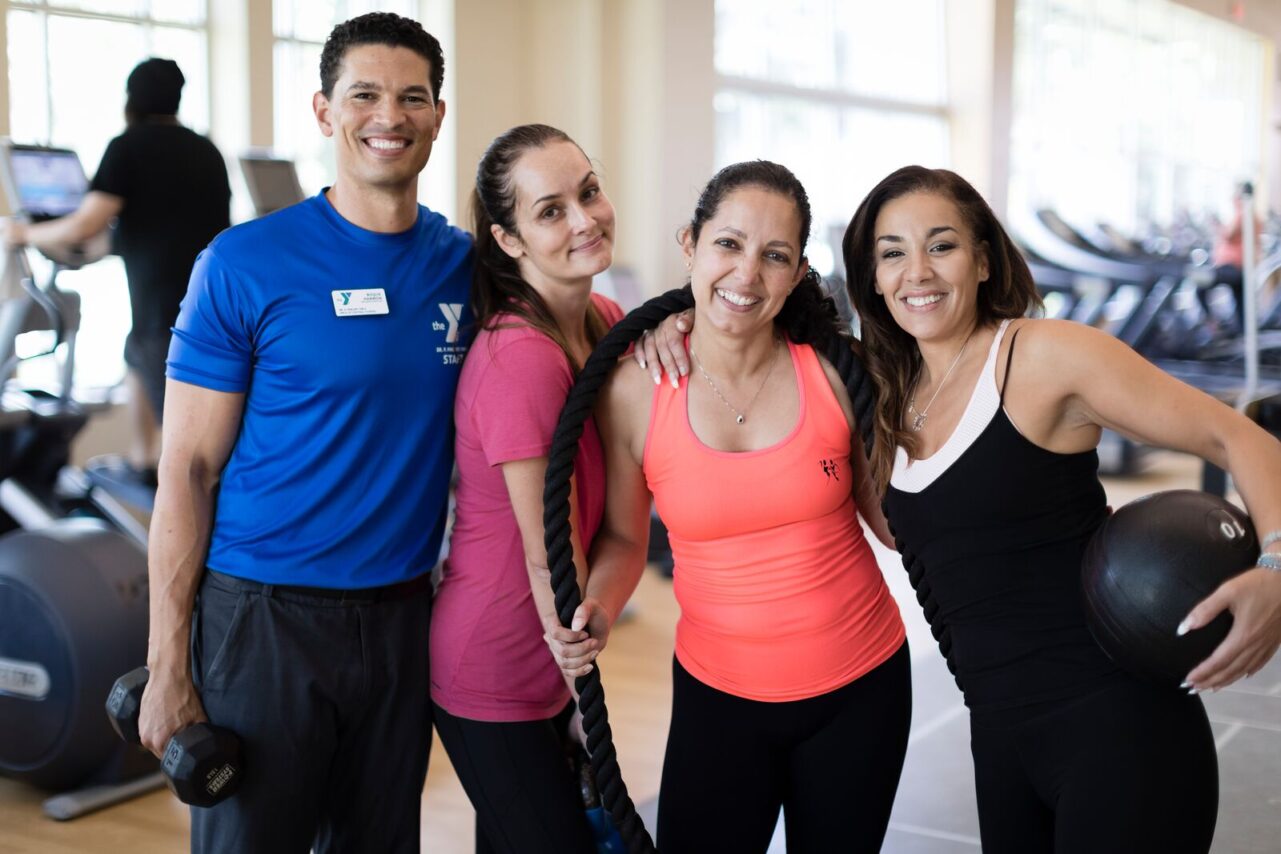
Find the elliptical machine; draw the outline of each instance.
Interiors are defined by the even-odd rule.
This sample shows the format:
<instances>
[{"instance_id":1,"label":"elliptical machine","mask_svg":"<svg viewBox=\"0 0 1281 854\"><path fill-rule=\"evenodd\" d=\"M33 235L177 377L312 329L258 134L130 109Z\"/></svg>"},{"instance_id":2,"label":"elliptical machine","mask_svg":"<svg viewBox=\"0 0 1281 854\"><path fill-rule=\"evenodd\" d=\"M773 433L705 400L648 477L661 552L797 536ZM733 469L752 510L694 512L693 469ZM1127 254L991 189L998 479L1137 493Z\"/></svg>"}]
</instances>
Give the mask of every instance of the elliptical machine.
<instances>
[{"instance_id":1,"label":"elliptical machine","mask_svg":"<svg viewBox=\"0 0 1281 854\"><path fill-rule=\"evenodd\" d=\"M163 785L154 757L121 744L109 724L102 704L117 676L145 660L148 630L146 529L106 491L69 464L71 442L88 421L89 412L71 396L79 305L78 295L57 288L57 273L99 260L109 249L105 234L97 244L47 256L54 263L46 281L37 285L24 249L10 253L0 284L0 543L0 773L52 791L68 792L44 802L45 814L63 821ZM73 211L88 184L74 151L0 144L0 169L14 212L36 219ZM56 389L20 388L12 377L21 361L38 357L60 359ZM19 357L14 346L20 333L38 329L53 330L53 345L43 352Z\"/></svg>"}]
</instances>

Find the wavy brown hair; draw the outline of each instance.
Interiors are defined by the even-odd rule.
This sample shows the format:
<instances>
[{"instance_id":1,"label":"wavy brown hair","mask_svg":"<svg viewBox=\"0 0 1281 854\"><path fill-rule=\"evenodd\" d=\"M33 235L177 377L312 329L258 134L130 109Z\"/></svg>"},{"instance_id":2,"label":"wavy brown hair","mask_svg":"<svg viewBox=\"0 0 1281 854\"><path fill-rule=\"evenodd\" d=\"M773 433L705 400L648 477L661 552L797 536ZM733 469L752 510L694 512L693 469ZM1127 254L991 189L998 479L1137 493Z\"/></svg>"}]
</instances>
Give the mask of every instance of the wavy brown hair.
<instances>
[{"instance_id":1,"label":"wavy brown hair","mask_svg":"<svg viewBox=\"0 0 1281 854\"><path fill-rule=\"evenodd\" d=\"M561 130L543 124L529 124L512 128L494 139L479 162L471 205L475 234L476 262L473 273L471 302L477 325L482 329L496 329L495 318L502 314L513 315L526 325L547 336L561 348L575 373L581 368L572 353L567 340L543 298L522 276L517 261L504 251L493 234L491 226L497 225L510 235L519 236L515 217L516 189L512 181L512 170L526 152L562 142L578 145ZM589 302L586 320L587 342L593 349L609 328L593 302Z\"/></svg>"},{"instance_id":2,"label":"wavy brown hair","mask_svg":"<svg viewBox=\"0 0 1281 854\"><path fill-rule=\"evenodd\" d=\"M990 275L977 290L977 322L979 326L1024 316L1030 308L1042 304L1027 264L987 202L965 179L948 170L909 166L893 172L873 188L857 209L845 234L842 245L850 298L860 317L865 362L878 388L878 402L874 418L874 442L870 461L873 480L882 495L889 485L896 447L901 446L915 459L918 447L916 434L903 426L909 390L921 368L921 356L915 339L895 322L882 296L876 293L875 223L884 205L910 193L923 192L945 196L957 206L979 250L986 253Z\"/></svg>"}]
</instances>

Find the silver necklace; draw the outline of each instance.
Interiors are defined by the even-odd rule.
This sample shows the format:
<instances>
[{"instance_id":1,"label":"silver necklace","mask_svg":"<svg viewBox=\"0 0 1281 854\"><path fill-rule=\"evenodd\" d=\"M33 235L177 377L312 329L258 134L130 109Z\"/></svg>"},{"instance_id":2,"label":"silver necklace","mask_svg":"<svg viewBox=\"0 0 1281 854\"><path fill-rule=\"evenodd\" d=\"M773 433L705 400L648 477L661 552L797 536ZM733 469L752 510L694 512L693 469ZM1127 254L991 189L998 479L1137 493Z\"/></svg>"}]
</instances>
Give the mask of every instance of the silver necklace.
<instances>
[{"instance_id":1,"label":"silver necklace","mask_svg":"<svg viewBox=\"0 0 1281 854\"><path fill-rule=\"evenodd\" d=\"M914 432L919 432L923 427L931 407L943 387L949 379L965 351L977 328L977 325L967 337L927 404L924 409L916 410L914 393L908 404L908 412L914 416L912 421L911 428ZM918 372L917 383L920 377Z\"/></svg>"},{"instance_id":2,"label":"silver necklace","mask_svg":"<svg viewBox=\"0 0 1281 854\"><path fill-rule=\"evenodd\" d=\"M737 424L742 425L746 422L746 415L763 390L772 372L779 350L777 339L775 339L773 352L765 376L757 390L747 405L741 410L730 403L720 391L712 378L705 369L691 343L690 351L701 374L706 381L717 398L736 415L735 420Z\"/></svg>"}]
</instances>

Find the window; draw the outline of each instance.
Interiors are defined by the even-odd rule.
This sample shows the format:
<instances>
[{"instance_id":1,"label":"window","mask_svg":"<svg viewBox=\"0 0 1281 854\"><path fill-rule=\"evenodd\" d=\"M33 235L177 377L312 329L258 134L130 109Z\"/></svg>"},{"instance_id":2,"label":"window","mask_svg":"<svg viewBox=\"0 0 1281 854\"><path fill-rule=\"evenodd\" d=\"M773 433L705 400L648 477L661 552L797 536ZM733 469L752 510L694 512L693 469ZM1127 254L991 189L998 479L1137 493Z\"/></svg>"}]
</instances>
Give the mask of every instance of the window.
<instances>
[{"instance_id":1,"label":"window","mask_svg":"<svg viewBox=\"0 0 1281 854\"><path fill-rule=\"evenodd\" d=\"M275 42L273 59L274 69L274 149L282 155L294 159L303 191L309 195L332 183L334 172L332 145L318 132L312 108L312 96L320 89L319 64L323 44L334 26L352 17L374 11L388 11L416 19L418 0L275 0L273 7Z\"/></svg>"},{"instance_id":2,"label":"window","mask_svg":"<svg viewBox=\"0 0 1281 854\"><path fill-rule=\"evenodd\" d=\"M809 193L814 221L808 253L812 265L824 276L839 268L839 241L859 201L878 181L895 168L913 163L946 167L949 143L945 79L944 16L942 0L902 0L893 4L859 0L718 0L716 7L716 166L760 157L778 162L795 172ZM904 32L911 34L912 51L902 50Z\"/></svg>"},{"instance_id":3,"label":"window","mask_svg":"<svg viewBox=\"0 0 1281 854\"><path fill-rule=\"evenodd\" d=\"M1103 222L1140 238L1153 226L1229 207L1234 184L1259 172L1261 160L1265 48L1261 39L1243 29L1164 0L1019 0L1016 11L1014 115L1011 144L1011 211L1054 207L1066 220L1087 228Z\"/></svg>"},{"instance_id":4,"label":"window","mask_svg":"<svg viewBox=\"0 0 1281 854\"><path fill-rule=\"evenodd\" d=\"M175 59L186 77L179 118L201 134L209 131L209 98L205 0L9 0L7 22L11 136L17 142L53 145L77 149L87 174L92 176L109 140L122 131L126 79L133 66L150 55ZM112 386L124 376L123 343L131 322L123 264L114 256L78 271L60 274L59 286L82 294L82 323L78 338L75 382L78 387ZM51 360L43 359L24 365L23 376L32 381L52 380L55 370ZM32 254L38 278L49 273ZM92 73L86 73L85 56L93 56Z\"/></svg>"}]
</instances>

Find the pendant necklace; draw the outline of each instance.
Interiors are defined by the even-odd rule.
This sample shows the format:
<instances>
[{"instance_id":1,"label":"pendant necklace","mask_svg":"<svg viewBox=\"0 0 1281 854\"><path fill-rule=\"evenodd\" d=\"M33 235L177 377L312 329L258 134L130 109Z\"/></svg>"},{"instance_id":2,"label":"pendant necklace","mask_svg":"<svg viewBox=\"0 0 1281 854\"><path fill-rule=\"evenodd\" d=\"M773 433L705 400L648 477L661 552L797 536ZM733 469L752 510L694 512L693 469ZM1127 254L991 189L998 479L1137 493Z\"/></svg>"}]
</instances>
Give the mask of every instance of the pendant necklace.
<instances>
[{"instance_id":1,"label":"pendant necklace","mask_svg":"<svg viewBox=\"0 0 1281 854\"><path fill-rule=\"evenodd\" d=\"M716 397L735 414L735 420L738 425L743 425L746 420L746 415L763 390L772 372L779 350L777 339L775 339L773 353L767 368L766 374L756 392L746 406L741 410L730 403L720 391L712 378L705 369L691 343L690 351L701 374L706 381Z\"/></svg>"},{"instance_id":2,"label":"pendant necklace","mask_svg":"<svg viewBox=\"0 0 1281 854\"><path fill-rule=\"evenodd\" d=\"M908 411L913 417L911 428L914 432L919 432L923 427L931 407L941 390L949 379L964 353L973 335L977 330L977 325L967 337L930 399L923 409L917 410L915 403L915 395L909 400ZM917 382L921 376L918 372Z\"/></svg>"}]
</instances>

